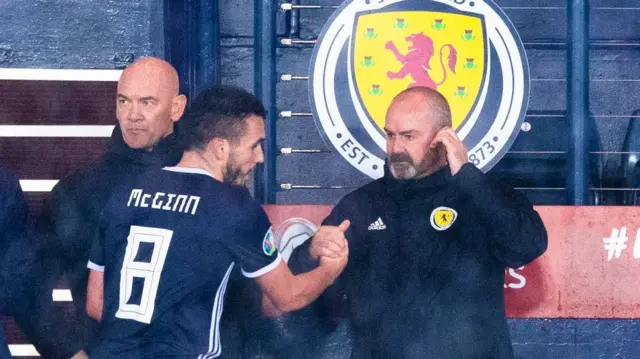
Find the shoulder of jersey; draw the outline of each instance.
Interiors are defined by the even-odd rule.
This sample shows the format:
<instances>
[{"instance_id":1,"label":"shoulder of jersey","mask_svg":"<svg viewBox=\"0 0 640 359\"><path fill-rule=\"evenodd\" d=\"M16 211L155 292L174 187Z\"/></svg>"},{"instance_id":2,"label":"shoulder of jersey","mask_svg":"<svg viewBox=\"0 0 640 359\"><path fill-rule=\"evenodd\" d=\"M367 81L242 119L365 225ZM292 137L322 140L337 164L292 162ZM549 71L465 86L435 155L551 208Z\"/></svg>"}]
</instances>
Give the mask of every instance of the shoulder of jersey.
<instances>
[{"instance_id":1,"label":"shoulder of jersey","mask_svg":"<svg viewBox=\"0 0 640 359\"><path fill-rule=\"evenodd\" d=\"M242 211L254 206L258 207L259 206L253 198L246 187L233 186L213 180L206 183L206 193L202 193L203 197L207 198L206 205L219 206L223 206L223 210L228 211Z\"/></svg>"}]
</instances>

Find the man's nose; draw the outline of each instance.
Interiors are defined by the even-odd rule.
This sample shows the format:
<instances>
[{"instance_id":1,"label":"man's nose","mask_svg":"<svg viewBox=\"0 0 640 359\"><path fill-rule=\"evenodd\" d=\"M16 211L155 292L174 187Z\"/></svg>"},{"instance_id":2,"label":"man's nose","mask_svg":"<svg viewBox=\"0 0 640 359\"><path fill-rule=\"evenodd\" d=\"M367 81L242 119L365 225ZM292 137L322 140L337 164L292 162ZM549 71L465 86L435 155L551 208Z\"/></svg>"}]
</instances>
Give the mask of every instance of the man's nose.
<instances>
[{"instance_id":1,"label":"man's nose","mask_svg":"<svg viewBox=\"0 0 640 359\"><path fill-rule=\"evenodd\" d=\"M142 114L140 110L140 106L136 104L133 104L130 109L128 116L128 120L131 122L137 122L142 120L143 118Z\"/></svg>"},{"instance_id":2,"label":"man's nose","mask_svg":"<svg viewBox=\"0 0 640 359\"><path fill-rule=\"evenodd\" d=\"M255 159L256 163L263 163L264 161L264 153L262 149L262 146L258 146L256 149Z\"/></svg>"},{"instance_id":3,"label":"man's nose","mask_svg":"<svg viewBox=\"0 0 640 359\"><path fill-rule=\"evenodd\" d=\"M391 153L399 153L404 151L404 145L403 141L397 138L396 138L389 140L390 142L390 147Z\"/></svg>"}]
</instances>

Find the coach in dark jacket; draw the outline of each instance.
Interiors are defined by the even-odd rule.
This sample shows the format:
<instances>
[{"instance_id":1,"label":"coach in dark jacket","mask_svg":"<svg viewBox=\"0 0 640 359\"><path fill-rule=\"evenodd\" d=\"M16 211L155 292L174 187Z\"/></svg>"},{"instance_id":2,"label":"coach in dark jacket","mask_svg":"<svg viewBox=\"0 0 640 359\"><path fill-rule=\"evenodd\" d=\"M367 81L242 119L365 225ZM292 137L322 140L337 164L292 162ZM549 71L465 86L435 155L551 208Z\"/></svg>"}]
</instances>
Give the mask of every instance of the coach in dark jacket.
<instances>
[{"instance_id":1,"label":"coach in dark jacket","mask_svg":"<svg viewBox=\"0 0 640 359\"><path fill-rule=\"evenodd\" d=\"M53 238L46 238L48 250L43 255L42 261L50 264L38 275L41 282L49 283L47 288L30 295L42 298L22 315L16 316L17 321L42 354L48 358L68 358L82 350L89 348L96 335L97 325L86 313L86 293L88 277L86 266L92 245L91 241L101 211L112 189L149 169L175 165L180 159L183 152L174 129L174 123L182 116L186 103L186 98L178 93L179 82L177 72L169 63L157 58L143 58L130 65L123 73L118 83L116 115L119 123L114 130L107 152L96 166L73 174L61 180L53 190L50 210ZM74 313L62 315L52 307L50 290L62 273L70 284L75 309ZM65 331L63 336L57 332L56 323ZM70 321L68 328L60 321Z\"/></svg>"},{"instance_id":2,"label":"coach in dark jacket","mask_svg":"<svg viewBox=\"0 0 640 359\"><path fill-rule=\"evenodd\" d=\"M351 193L341 200L323 224L335 225L348 218L352 223L346 234L350 253L349 263L341 277L316 303L316 309L323 318L345 317L349 322L353 338L352 359L425 359L510 359L514 358L505 312L503 284L505 267L521 267L542 254L547 249L547 234L540 217L527 200L513 189L494 183L468 161L467 150L451 128L451 113L445 98L432 89L413 88L403 92L394 99L387 113L385 130L387 134L387 168L383 177ZM331 256L347 243L333 242L330 238L316 235L304 246L298 247L291 258L300 266L322 256Z\"/></svg>"},{"instance_id":3,"label":"coach in dark jacket","mask_svg":"<svg viewBox=\"0 0 640 359\"><path fill-rule=\"evenodd\" d=\"M175 165L182 157L182 150L174 130L174 122L180 119L186 104L186 98L178 93L179 82L177 73L171 65L163 60L152 58L144 58L134 63L123 72L118 84L116 113L119 124L114 131L108 151L97 166L88 170L74 174L59 183L53 191L53 204L52 221L63 253L64 271L70 283L79 326L87 329L83 333L83 343L90 343L95 336L94 330L96 326L86 314L86 295L88 276L86 265L92 245L91 240L100 214L113 188L128 181L146 170Z\"/></svg>"}]
</instances>

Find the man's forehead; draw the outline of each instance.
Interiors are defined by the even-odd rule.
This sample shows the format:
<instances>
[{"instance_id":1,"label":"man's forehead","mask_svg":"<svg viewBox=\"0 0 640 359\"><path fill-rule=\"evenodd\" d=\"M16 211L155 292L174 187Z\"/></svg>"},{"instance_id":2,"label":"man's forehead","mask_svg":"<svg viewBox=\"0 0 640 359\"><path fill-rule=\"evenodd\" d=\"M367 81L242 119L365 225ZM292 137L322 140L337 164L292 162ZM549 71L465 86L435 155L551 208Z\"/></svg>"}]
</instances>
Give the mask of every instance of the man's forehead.
<instances>
[{"instance_id":1,"label":"man's forehead","mask_svg":"<svg viewBox=\"0 0 640 359\"><path fill-rule=\"evenodd\" d=\"M130 98L134 97L139 98L164 96L169 94L158 81L156 81L144 78L129 78L119 82L117 88L118 95L122 95Z\"/></svg>"},{"instance_id":2,"label":"man's forehead","mask_svg":"<svg viewBox=\"0 0 640 359\"><path fill-rule=\"evenodd\" d=\"M386 128L395 132L400 132L416 130L423 130L429 127L429 122L427 114L416 112L398 112L396 113L389 113L389 116L387 116Z\"/></svg>"},{"instance_id":3,"label":"man's forehead","mask_svg":"<svg viewBox=\"0 0 640 359\"><path fill-rule=\"evenodd\" d=\"M241 141L247 141L254 142L260 139L265 137L264 120L260 117L255 115L251 115L245 120L244 133L242 137L241 136Z\"/></svg>"},{"instance_id":4,"label":"man's forehead","mask_svg":"<svg viewBox=\"0 0 640 359\"><path fill-rule=\"evenodd\" d=\"M123 93L127 92L134 93L140 97L155 96L162 94L171 94L173 86L168 74L157 68L151 68L147 66L139 66L124 71L117 85L118 93Z\"/></svg>"},{"instance_id":5,"label":"man's forehead","mask_svg":"<svg viewBox=\"0 0 640 359\"><path fill-rule=\"evenodd\" d=\"M260 129L264 132L264 119L261 117L254 114L248 116L245 122L247 125L257 130Z\"/></svg>"}]
</instances>

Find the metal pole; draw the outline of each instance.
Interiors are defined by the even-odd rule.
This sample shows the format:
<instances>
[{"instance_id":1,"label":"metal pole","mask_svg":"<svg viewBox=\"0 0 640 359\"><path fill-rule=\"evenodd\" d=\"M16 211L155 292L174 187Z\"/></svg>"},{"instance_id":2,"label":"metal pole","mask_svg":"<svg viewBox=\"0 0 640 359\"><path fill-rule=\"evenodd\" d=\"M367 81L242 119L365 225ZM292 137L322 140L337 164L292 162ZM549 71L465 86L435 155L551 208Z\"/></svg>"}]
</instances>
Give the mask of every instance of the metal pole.
<instances>
[{"instance_id":1,"label":"metal pole","mask_svg":"<svg viewBox=\"0 0 640 359\"><path fill-rule=\"evenodd\" d=\"M264 146L265 164L256 166L255 177L255 198L265 204L274 204L276 200L275 192L277 147L276 142L276 122L277 118L276 99L276 44L277 40L276 29L276 15L278 2L271 0L254 0L254 52L255 94L264 104L268 112L265 122L266 139Z\"/></svg>"},{"instance_id":2,"label":"metal pole","mask_svg":"<svg viewBox=\"0 0 640 359\"><path fill-rule=\"evenodd\" d=\"M590 129L588 125L589 105L589 30L588 22L589 12L589 0L570 0L567 7L568 23L568 31L567 114L570 124L569 162L567 184L571 203L575 205L586 205L589 201L589 135Z\"/></svg>"}]
</instances>

